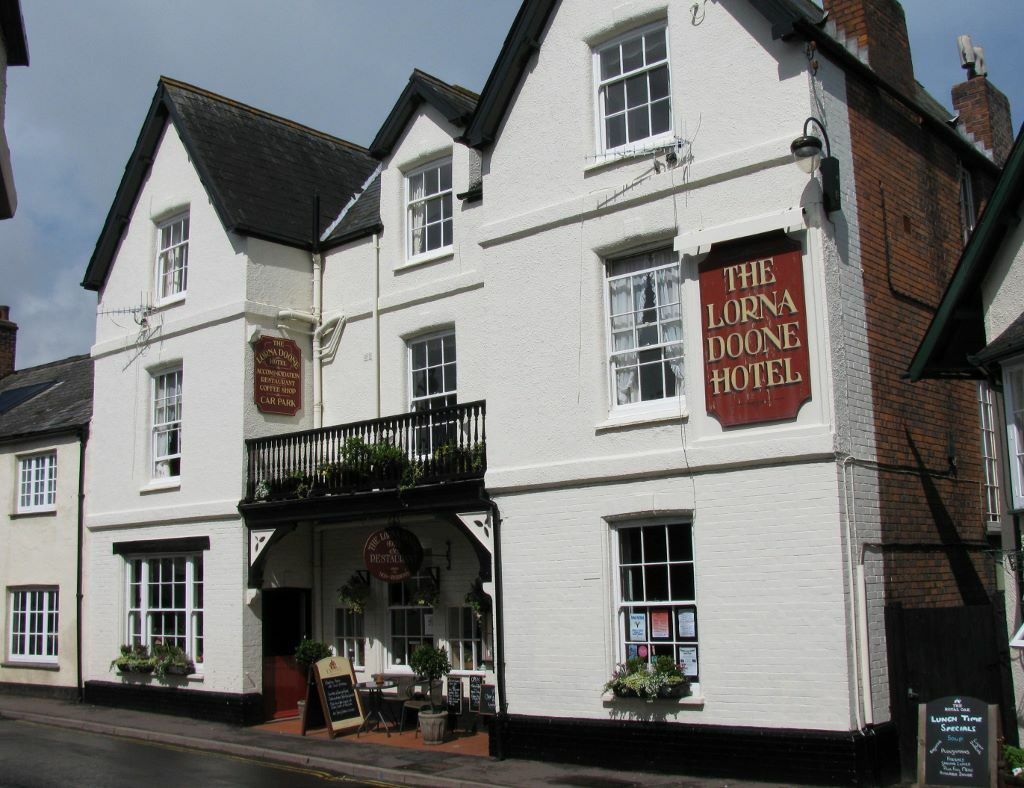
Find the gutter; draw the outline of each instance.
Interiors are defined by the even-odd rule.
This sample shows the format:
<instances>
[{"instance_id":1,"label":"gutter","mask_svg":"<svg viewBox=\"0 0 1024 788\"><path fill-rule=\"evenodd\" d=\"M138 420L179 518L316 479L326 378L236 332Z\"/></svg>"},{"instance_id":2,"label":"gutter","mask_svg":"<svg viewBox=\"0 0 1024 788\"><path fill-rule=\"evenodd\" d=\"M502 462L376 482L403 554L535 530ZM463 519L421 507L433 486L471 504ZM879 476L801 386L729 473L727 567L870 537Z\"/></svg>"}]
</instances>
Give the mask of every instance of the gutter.
<instances>
[{"instance_id":1,"label":"gutter","mask_svg":"<svg viewBox=\"0 0 1024 788\"><path fill-rule=\"evenodd\" d=\"M497 735L495 739L495 757L499 760L505 760L508 756L506 743L508 710L505 675L505 655L503 609L502 559L501 554L501 517L497 503L483 491L482 500L491 512L494 551L493 555L494 569L494 633L496 654L495 667L499 705L497 717Z\"/></svg>"}]
</instances>

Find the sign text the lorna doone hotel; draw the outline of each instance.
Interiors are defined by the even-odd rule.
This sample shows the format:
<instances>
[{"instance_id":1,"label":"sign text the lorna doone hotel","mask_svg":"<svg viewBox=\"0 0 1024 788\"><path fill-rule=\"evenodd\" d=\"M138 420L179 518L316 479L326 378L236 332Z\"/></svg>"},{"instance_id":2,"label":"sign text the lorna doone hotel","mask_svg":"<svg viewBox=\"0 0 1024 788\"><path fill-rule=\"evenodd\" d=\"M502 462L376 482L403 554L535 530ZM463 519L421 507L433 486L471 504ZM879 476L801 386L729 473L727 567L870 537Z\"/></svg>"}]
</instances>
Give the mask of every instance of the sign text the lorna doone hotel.
<instances>
[{"instance_id":1,"label":"sign text the lorna doone hotel","mask_svg":"<svg viewBox=\"0 0 1024 788\"><path fill-rule=\"evenodd\" d=\"M302 390L302 360L300 348L294 341L270 336L261 336L254 346L254 395L256 407L262 412L293 416L301 408Z\"/></svg>"},{"instance_id":2,"label":"sign text the lorna doone hotel","mask_svg":"<svg viewBox=\"0 0 1024 788\"><path fill-rule=\"evenodd\" d=\"M794 242L780 240L773 245L711 254L699 267L705 382L707 409L724 427L793 418L811 395L807 329L801 251Z\"/></svg>"}]
</instances>

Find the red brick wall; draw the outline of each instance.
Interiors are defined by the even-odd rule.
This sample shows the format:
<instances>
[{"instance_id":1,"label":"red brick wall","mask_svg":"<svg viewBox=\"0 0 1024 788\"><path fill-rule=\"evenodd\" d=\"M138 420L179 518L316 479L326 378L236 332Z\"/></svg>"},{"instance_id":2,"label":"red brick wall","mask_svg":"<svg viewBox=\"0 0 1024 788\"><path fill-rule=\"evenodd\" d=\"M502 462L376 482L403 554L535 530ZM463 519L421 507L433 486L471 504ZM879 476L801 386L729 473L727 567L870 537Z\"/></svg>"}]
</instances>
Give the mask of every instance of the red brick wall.
<instances>
[{"instance_id":1,"label":"red brick wall","mask_svg":"<svg viewBox=\"0 0 1024 788\"><path fill-rule=\"evenodd\" d=\"M830 17L849 38L856 38L859 46L867 48L869 63L876 72L909 94L915 88L909 42L903 8L897 0L825 0L824 6Z\"/></svg>"},{"instance_id":2,"label":"red brick wall","mask_svg":"<svg viewBox=\"0 0 1024 788\"><path fill-rule=\"evenodd\" d=\"M16 339L17 325L9 320L9 307L0 305L0 379L14 371L15 367Z\"/></svg>"},{"instance_id":3,"label":"red brick wall","mask_svg":"<svg viewBox=\"0 0 1024 788\"><path fill-rule=\"evenodd\" d=\"M991 558L977 547L984 543L979 422L974 382L926 382L911 384L901 379L927 327L962 250L958 152L920 124L919 119L891 98L851 76L847 85L864 284L879 473L882 540L886 547L886 602L901 602L908 607L935 607L985 603L995 590ZM991 177L975 178L979 201L992 189Z\"/></svg>"},{"instance_id":4,"label":"red brick wall","mask_svg":"<svg viewBox=\"0 0 1024 788\"><path fill-rule=\"evenodd\" d=\"M1014 141L1009 101L988 79L982 76L977 76L952 87L952 98L954 107L967 131L971 133L993 153L996 163L1004 164Z\"/></svg>"}]
</instances>

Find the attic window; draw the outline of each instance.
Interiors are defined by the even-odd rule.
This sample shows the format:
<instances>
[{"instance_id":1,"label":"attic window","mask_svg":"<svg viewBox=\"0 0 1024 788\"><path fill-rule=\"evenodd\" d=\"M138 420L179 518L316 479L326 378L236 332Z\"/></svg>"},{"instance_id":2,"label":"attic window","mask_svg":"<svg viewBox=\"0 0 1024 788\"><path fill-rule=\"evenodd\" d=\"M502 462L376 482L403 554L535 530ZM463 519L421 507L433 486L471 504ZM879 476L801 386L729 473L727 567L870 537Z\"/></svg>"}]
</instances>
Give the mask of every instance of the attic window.
<instances>
[{"instance_id":1,"label":"attic window","mask_svg":"<svg viewBox=\"0 0 1024 788\"><path fill-rule=\"evenodd\" d=\"M177 216L159 226L158 233L157 268L156 272L157 286L157 300L161 303L181 299L187 290L188 252L190 224L189 213Z\"/></svg>"},{"instance_id":2,"label":"attic window","mask_svg":"<svg viewBox=\"0 0 1024 788\"><path fill-rule=\"evenodd\" d=\"M444 252L451 248L453 243L452 204L452 162L449 158L431 163L410 173L406 178L407 196L408 259L415 259Z\"/></svg>"}]
</instances>

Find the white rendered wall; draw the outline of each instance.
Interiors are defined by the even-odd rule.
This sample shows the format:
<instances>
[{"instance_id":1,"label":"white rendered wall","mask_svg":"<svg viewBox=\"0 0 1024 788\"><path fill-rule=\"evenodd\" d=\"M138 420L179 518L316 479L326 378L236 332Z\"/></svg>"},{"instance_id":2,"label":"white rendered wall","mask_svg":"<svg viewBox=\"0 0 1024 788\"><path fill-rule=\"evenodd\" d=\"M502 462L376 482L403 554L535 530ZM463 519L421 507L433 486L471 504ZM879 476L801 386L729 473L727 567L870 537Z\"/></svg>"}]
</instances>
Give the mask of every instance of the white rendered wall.
<instances>
[{"instance_id":1,"label":"white rendered wall","mask_svg":"<svg viewBox=\"0 0 1024 788\"><path fill-rule=\"evenodd\" d=\"M76 619L79 469L80 465L80 442L73 436L58 436L4 445L0 453L0 588L3 594L0 610L0 631L4 639L2 648L3 664L0 668L0 682L72 687L77 684L76 645ZM27 586L54 587L59 589L58 662L52 667L19 667L10 661L10 589ZM18 461L20 456L56 451L57 477L55 512L17 515Z\"/></svg>"},{"instance_id":2,"label":"white rendered wall","mask_svg":"<svg viewBox=\"0 0 1024 788\"><path fill-rule=\"evenodd\" d=\"M1001 246L994 265L987 274L982 285L982 299L985 306L985 328L987 341L992 342L1015 320L1024 312L1024 227L1018 224L1008 235Z\"/></svg>"}]
</instances>

